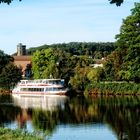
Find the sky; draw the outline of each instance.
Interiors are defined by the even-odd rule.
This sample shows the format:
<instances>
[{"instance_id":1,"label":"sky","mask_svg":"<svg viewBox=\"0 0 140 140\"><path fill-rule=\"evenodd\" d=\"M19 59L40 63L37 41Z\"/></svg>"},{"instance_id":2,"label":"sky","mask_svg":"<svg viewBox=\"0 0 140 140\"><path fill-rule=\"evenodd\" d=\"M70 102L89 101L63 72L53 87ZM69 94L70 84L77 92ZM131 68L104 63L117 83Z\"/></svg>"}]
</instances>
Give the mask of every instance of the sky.
<instances>
[{"instance_id":1,"label":"sky","mask_svg":"<svg viewBox=\"0 0 140 140\"><path fill-rule=\"evenodd\" d=\"M18 2L18 0L14 0L10 5L4 4L0 4L0 50L4 51L4 53L8 54L12 54L16 52L17 46L20 42L21 44L26 45L27 49L31 47L37 47L46 44L62 43L75 42L115 42L115 35L119 34L121 25L122 25L122 20L131 14L131 10L134 6L134 2L140 2L140 0L126 0L122 5L118 7L115 5L109 4L109 0L22 0L22 2Z\"/></svg>"}]
</instances>

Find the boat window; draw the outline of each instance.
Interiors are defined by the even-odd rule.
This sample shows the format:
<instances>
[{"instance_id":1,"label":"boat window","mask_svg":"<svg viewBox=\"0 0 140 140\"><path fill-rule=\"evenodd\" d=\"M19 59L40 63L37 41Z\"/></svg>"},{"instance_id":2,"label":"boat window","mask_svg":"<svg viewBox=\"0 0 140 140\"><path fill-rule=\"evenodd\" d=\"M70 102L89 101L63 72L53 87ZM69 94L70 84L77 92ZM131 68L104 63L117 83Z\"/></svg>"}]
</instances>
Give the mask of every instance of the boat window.
<instances>
[{"instance_id":1,"label":"boat window","mask_svg":"<svg viewBox=\"0 0 140 140\"><path fill-rule=\"evenodd\" d=\"M34 91L40 91L38 92L43 91L44 91L44 88L34 88Z\"/></svg>"},{"instance_id":2,"label":"boat window","mask_svg":"<svg viewBox=\"0 0 140 140\"><path fill-rule=\"evenodd\" d=\"M46 91L53 91L53 88L46 88Z\"/></svg>"},{"instance_id":3,"label":"boat window","mask_svg":"<svg viewBox=\"0 0 140 140\"><path fill-rule=\"evenodd\" d=\"M60 91L64 90L65 88L64 87L60 87L59 90Z\"/></svg>"},{"instance_id":4,"label":"boat window","mask_svg":"<svg viewBox=\"0 0 140 140\"><path fill-rule=\"evenodd\" d=\"M27 91L27 88L21 88L21 91Z\"/></svg>"},{"instance_id":5,"label":"boat window","mask_svg":"<svg viewBox=\"0 0 140 140\"><path fill-rule=\"evenodd\" d=\"M21 81L21 84L25 84L25 81Z\"/></svg>"},{"instance_id":6,"label":"boat window","mask_svg":"<svg viewBox=\"0 0 140 140\"><path fill-rule=\"evenodd\" d=\"M49 88L49 91L53 91L53 88Z\"/></svg>"}]
</instances>

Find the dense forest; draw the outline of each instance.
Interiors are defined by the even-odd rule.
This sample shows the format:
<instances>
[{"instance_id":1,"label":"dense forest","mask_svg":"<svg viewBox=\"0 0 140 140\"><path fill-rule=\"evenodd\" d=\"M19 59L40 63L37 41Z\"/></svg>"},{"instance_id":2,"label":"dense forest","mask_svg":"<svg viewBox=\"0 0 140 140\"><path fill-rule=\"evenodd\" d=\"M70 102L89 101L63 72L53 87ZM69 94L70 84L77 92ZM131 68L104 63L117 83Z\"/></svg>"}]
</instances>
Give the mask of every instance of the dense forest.
<instances>
[{"instance_id":1,"label":"dense forest","mask_svg":"<svg viewBox=\"0 0 140 140\"><path fill-rule=\"evenodd\" d=\"M91 43L81 42L70 42L72 43L55 44L49 45L45 45L38 47L28 49L28 54L32 55L32 66L33 78L37 79L44 78L61 78L65 79L67 87L68 85L73 87L73 89L80 90L84 90L85 86L91 81L95 80L96 81L102 80L104 76L104 72L102 68L93 69L95 63L99 63L103 62L103 59L100 59L106 57L113 52L116 48L114 43L108 43L110 42L104 43L95 43L89 42Z\"/></svg>"},{"instance_id":2,"label":"dense forest","mask_svg":"<svg viewBox=\"0 0 140 140\"><path fill-rule=\"evenodd\" d=\"M114 43L112 42L98 42L100 43L92 42L72 42L68 43L63 43L47 45L43 45L38 47L29 48L28 50L28 54L31 55L37 50L41 51L41 50L50 48L55 49L59 49L67 53L70 53L72 55L85 55L92 56L92 58L99 59L103 58L101 57L106 57L108 55L113 51L117 48L116 47Z\"/></svg>"}]
</instances>

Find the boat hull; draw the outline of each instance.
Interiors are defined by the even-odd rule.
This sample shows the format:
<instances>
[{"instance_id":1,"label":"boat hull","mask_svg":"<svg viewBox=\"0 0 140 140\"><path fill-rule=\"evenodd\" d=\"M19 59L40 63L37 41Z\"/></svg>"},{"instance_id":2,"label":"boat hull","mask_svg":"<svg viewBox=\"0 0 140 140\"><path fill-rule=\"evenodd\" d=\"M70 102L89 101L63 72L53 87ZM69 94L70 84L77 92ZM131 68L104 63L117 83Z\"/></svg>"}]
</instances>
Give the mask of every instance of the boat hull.
<instances>
[{"instance_id":1,"label":"boat hull","mask_svg":"<svg viewBox=\"0 0 140 140\"><path fill-rule=\"evenodd\" d=\"M44 96L57 95L66 95L67 93L67 91L63 91L61 92L12 92L12 95L15 96Z\"/></svg>"}]
</instances>

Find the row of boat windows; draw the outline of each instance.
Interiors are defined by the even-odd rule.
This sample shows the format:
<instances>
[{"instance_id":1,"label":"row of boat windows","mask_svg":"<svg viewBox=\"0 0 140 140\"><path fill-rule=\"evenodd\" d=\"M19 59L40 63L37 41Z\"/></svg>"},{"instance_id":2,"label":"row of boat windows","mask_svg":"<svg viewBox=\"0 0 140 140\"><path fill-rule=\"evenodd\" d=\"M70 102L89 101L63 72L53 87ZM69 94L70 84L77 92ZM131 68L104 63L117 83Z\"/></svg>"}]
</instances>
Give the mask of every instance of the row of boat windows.
<instances>
[{"instance_id":1,"label":"row of boat windows","mask_svg":"<svg viewBox=\"0 0 140 140\"><path fill-rule=\"evenodd\" d=\"M41 92L42 91L43 93L44 89L45 88L22 88L19 90L24 91L36 91ZM45 91L61 91L65 89L64 87L54 87L50 88L46 88Z\"/></svg>"},{"instance_id":2,"label":"row of boat windows","mask_svg":"<svg viewBox=\"0 0 140 140\"><path fill-rule=\"evenodd\" d=\"M59 84L63 85L64 84L64 80L54 80L50 81L46 80L46 81L41 80L37 80L33 81L34 80L30 80L26 81L21 81L21 84L34 83L38 83L51 84Z\"/></svg>"},{"instance_id":3,"label":"row of boat windows","mask_svg":"<svg viewBox=\"0 0 140 140\"><path fill-rule=\"evenodd\" d=\"M44 88L22 88L19 90L24 91L44 91Z\"/></svg>"}]
</instances>

